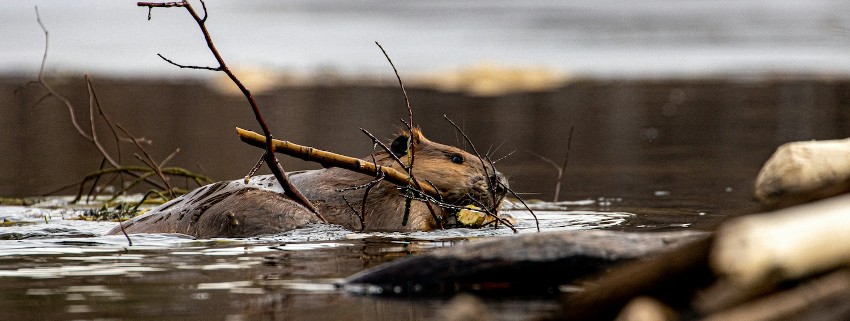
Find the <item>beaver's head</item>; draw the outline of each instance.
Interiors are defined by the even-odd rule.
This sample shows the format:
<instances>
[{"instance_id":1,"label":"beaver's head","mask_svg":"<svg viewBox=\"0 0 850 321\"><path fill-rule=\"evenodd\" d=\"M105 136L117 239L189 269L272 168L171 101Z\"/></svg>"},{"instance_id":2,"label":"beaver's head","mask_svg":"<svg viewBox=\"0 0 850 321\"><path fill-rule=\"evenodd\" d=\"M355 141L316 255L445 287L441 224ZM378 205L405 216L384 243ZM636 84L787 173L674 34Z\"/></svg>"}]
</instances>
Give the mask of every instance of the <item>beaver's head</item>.
<instances>
[{"instance_id":1,"label":"beaver's head","mask_svg":"<svg viewBox=\"0 0 850 321\"><path fill-rule=\"evenodd\" d=\"M401 134L392 142L390 149L404 164L408 164L409 158L408 146L413 146L413 175L420 183L433 185L439 192L443 202L457 206L472 205L483 206L491 209L502 201L508 189L508 183L505 176L493 168L492 163L487 160L471 154L458 148L433 142L424 137L419 129L414 129L411 134L406 132Z\"/></svg>"}]
</instances>

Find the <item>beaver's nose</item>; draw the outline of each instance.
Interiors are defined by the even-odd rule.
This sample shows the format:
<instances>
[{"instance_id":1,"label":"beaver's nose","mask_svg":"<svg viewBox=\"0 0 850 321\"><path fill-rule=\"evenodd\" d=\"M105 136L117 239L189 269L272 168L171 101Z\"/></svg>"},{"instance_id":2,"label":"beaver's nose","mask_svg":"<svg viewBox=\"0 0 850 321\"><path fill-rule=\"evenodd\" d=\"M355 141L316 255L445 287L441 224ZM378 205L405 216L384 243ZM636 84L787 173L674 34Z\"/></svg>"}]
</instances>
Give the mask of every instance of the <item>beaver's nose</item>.
<instances>
[{"instance_id":1,"label":"beaver's nose","mask_svg":"<svg viewBox=\"0 0 850 321\"><path fill-rule=\"evenodd\" d=\"M502 195L506 194L509 187L508 181L506 177L501 173L496 171L494 175L490 176L490 181L495 191L498 195Z\"/></svg>"}]
</instances>

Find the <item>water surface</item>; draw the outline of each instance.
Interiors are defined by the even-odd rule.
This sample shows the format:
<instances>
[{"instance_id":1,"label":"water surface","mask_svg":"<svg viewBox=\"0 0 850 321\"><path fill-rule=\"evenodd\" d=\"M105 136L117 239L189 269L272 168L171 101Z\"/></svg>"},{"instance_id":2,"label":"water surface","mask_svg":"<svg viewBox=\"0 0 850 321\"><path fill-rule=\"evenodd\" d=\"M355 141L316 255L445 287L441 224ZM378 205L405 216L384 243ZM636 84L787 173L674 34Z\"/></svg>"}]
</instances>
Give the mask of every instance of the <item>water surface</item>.
<instances>
[{"instance_id":1,"label":"water surface","mask_svg":"<svg viewBox=\"0 0 850 321\"><path fill-rule=\"evenodd\" d=\"M0 307L6 316L18 320L103 319L126 320L248 319L325 320L330 319L395 320L400 319L421 320L433 317L445 303L445 298L387 299L345 293L335 286L345 277L385 262L438 248L478 239L514 235L508 228L458 229L429 232L394 233L356 233L332 226L316 225L276 235L256 238L197 240L181 235L131 235L132 247L123 235L102 235L117 223L77 220L82 210L60 205L61 201L52 200L50 206L0 206L0 217L5 225L0 230L0 274L4 290L0 297ZM631 213L589 210L596 206L595 201L584 200L557 204L534 204L542 231L593 229L617 227L636 216ZM527 299L501 297L488 299L486 303L498 319L508 320L527 317L555 308L554 297ZM536 224L530 214L523 210L505 210L517 218L519 233L536 233ZM572 207L582 207L586 210L568 210Z\"/></svg>"}]
</instances>

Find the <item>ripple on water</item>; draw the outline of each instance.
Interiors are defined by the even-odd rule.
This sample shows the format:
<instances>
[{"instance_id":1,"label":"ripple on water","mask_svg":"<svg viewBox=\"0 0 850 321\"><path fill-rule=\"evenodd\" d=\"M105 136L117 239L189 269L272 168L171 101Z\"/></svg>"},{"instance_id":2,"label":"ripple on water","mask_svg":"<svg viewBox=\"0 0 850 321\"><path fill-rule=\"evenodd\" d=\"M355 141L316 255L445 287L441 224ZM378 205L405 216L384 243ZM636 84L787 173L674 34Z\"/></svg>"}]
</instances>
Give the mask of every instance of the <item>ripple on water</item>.
<instances>
[{"instance_id":1,"label":"ripple on water","mask_svg":"<svg viewBox=\"0 0 850 321\"><path fill-rule=\"evenodd\" d=\"M0 206L0 219L27 224L4 224L0 229L0 277L19 277L39 279L87 276L137 276L152 272L183 270L200 270L205 271L247 269L263 264L261 257L269 252L309 251L321 251L353 246L359 243L382 243L379 252L403 252L420 249L450 246L465 239L514 235L509 228L451 229L426 232L379 232L359 233L346 230L338 226L318 224L269 236L238 239L214 239L198 240L182 234L131 234L133 245L129 246L125 235L103 235L118 223L111 222L97 222L65 219L72 216L67 210L12 206ZM586 205L587 201L535 204L535 213L542 231L610 228L622 224L635 214L620 212L588 211L571 211L563 208L567 205ZM517 233L532 233L537 231L537 224L529 211L513 208L502 212L515 217ZM293 289L329 290L328 285L307 281L276 280L278 286ZM49 264L26 264L20 263L48 259ZM240 287L241 291L252 291L251 287Z\"/></svg>"}]
</instances>

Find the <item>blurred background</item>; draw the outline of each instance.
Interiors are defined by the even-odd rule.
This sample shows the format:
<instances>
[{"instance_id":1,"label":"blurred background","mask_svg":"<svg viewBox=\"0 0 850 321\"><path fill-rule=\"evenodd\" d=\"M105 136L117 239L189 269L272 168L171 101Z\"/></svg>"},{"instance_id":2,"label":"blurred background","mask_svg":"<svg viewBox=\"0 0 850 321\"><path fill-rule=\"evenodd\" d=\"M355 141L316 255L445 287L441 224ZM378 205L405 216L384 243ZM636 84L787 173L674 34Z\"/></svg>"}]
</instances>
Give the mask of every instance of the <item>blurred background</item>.
<instances>
[{"instance_id":1,"label":"blurred background","mask_svg":"<svg viewBox=\"0 0 850 321\"><path fill-rule=\"evenodd\" d=\"M570 74L643 77L655 76L753 72L850 72L850 2L838 0L789 1L691 1L661 0L635 1L503 1L479 0L397 1L271 0L243 1L218 0L207 3L210 14L208 25L222 54L234 65L254 65L281 71L311 73L328 70L347 75L385 75L388 67L373 42L379 41L388 49L400 69L407 75L457 68L488 62L518 66L544 67ZM35 20L34 6L39 6L45 23L52 33L50 69L128 76L204 76L210 73L179 70L163 63L155 54L160 53L176 61L201 65L212 62L195 25L182 10L155 9L149 22L146 8L138 8L135 1L100 1L26 0L0 3L0 40L0 71L30 74L38 70L44 39Z\"/></svg>"},{"instance_id":2,"label":"blurred background","mask_svg":"<svg viewBox=\"0 0 850 321\"><path fill-rule=\"evenodd\" d=\"M807 1L328 1L213 1L207 2L209 31L222 55L256 95L277 137L358 157L372 152L370 141L357 130L361 127L390 140L407 113L390 67L374 42L379 41L387 50L409 88L417 122L433 140L463 146L454 130L441 118L444 113L462 125L481 150L490 150L496 159L511 154L496 166L510 176L514 188L530 198L552 199L556 171L534 154L559 162L566 156L569 127L575 126L562 199L622 199L621 206L667 207L691 214L752 210L750 186L760 166L778 145L788 141L845 137L849 136L850 2L837 0ZM83 127L88 126L88 96L82 74L91 74L105 111L134 134L153 139L152 153L160 160L179 147L182 152L170 163L205 173L218 180L242 177L261 153L236 141L233 126L257 129L247 104L217 72L180 69L159 59L157 52L181 64L211 65L213 61L194 22L183 9L154 9L151 17L133 1L7 1L0 3L0 110L0 196L38 195L78 180L101 164L97 150L75 133L64 106L56 99L39 100L45 92L33 84L11 93L29 80L36 80L44 49L44 36L36 21L35 5L51 35L45 76L55 89L73 102ZM284 159L286 169L316 168L311 164Z\"/></svg>"}]
</instances>

